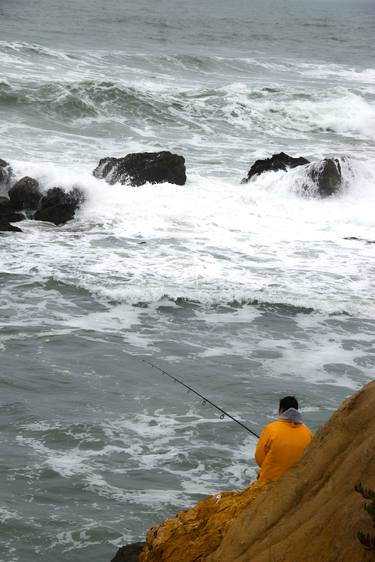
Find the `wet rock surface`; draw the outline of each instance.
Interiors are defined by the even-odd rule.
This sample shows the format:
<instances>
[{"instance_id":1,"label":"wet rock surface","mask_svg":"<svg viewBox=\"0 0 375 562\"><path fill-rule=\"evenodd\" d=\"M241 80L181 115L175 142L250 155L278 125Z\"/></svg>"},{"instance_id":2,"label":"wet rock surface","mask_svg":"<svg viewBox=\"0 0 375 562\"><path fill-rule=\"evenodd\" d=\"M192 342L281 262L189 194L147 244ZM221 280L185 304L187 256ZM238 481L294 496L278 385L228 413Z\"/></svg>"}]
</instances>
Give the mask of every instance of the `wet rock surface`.
<instances>
[{"instance_id":1,"label":"wet rock surface","mask_svg":"<svg viewBox=\"0 0 375 562\"><path fill-rule=\"evenodd\" d=\"M182 156L166 151L154 152L135 153L129 154L122 158L117 158L109 157L100 160L99 164L92 174L99 179L105 178L108 183L113 184L117 183L126 184L133 186L140 186L148 182L153 184L166 182L183 186L186 182L185 160Z\"/></svg>"},{"instance_id":2,"label":"wet rock surface","mask_svg":"<svg viewBox=\"0 0 375 562\"><path fill-rule=\"evenodd\" d=\"M313 164L308 169L308 174L315 185L316 185L318 194L322 197L328 197L336 193L341 189L343 180L340 162L338 159L325 159L319 162Z\"/></svg>"},{"instance_id":3,"label":"wet rock surface","mask_svg":"<svg viewBox=\"0 0 375 562\"><path fill-rule=\"evenodd\" d=\"M10 200L6 197L0 196L0 231L5 232L23 232L19 227L14 226L10 223L18 222L24 220L24 215L14 210L10 203Z\"/></svg>"},{"instance_id":4,"label":"wet rock surface","mask_svg":"<svg viewBox=\"0 0 375 562\"><path fill-rule=\"evenodd\" d=\"M59 187L55 187L49 190L44 194L38 181L32 177L26 176L16 182L8 191L8 197L0 196L0 218L3 224L7 223L20 221L26 218L42 221L46 221L51 222L56 225L61 225L74 218L76 211L84 201L83 193L77 188L66 191Z\"/></svg>"},{"instance_id":5,"label":"wet rock surface","mask_svg":"<svg viewBox=\"0 0 375 562\"><path fill-rule=\"evenodd\" d=\"M51 222L57 226L64 224L74 218L76 211L84 200L83 194L76 187L67 193L61 188L55 187L48 190L46 194L40 201L40 207L33 216L34 220Z\"/></svg>"},{"instance_id":6,"label":"wet rock surface","mask_svg":"<svg viewBox=\"0 0 375 562\"><path fill-rule=\"evenodd\" d=\"M140 558L139 558L142 551L145 545L145 542L139 542L128 545L124 546L118 550L115 556L110 562L139 562Z\"/></svg>"},{"instance_id":7,"label":"wet rock surface","mask_svg":"<svg viewBox=\"0 0 375 562\"><path fill-rule=\"evenodd\" d=\"M307 159L303 157L299 157L295 158L290 156L283 152L279 153L280 154L275 154L269 158L257 160L251 167L248 173L247 177L242 180L243 183L247 183L252 177L259 175L265 172L282 170L283 171L301 166L306 165L310 163Z\"/></svg>"},{"instance_id":8,"label":"wet rock surface","mask_svg":"<svg viewBox=\"0 0 375 562\"><path fill-rule=\"evenodd\" d=\"M43 194L43 188L36 179L26 175L12 185L13 173L11 166L4 160L0 159L0 218L3 230L13 231L10 223L22 221L26 218L54 223L57 227L73 219L77 210L84 201L83 193L77 188L66 191L60 187L54 187ZM107 157L101 160L93 173L95 177L106 180L110 184L119 183L134 186L140 186L146 183L154 184L165 182L183 186L186 181L185 157L166 151L155 152L131 153L122 158ZM286 171L298 167L306 167L300 179L300 191L314 197L328 197L335 194L342 188L343 182L342 166L338 158L327 158L319 162L311 163L304 157L294 158L283 152L268 158L257 160L252 166L244 180L245 184L254 177L269 171Z\"/></svg>"},{"instance_id":9,"label":"wet rock surface","mask_svg":"<svg viewBox=\"0 0 375 562\"><path fill-rule=\"evenodd\" d=\"M11 224L0 216L0 232L22 232L22 230L18 227Z\"/></svg>"},{"instance_id":10,"label":"wet rock surface","mask_svg":"<svg viewBox=\"0 0 375 562\"><path fill-rule=\"evenodd\" d=\"M343 185L343 174L339 158L327 158L320 161L311 163L306 158L302 157L294 158L282 152L269 158L258 160L253 164L248 173L248 176L242 180L242 183L247 183L253 178L266 172L275 171L287 171L291 169L304 166L306 171L300 176L300 192L312 197L326 198L339 192Z\"/></svg>"},{"instance_id":11,"label":"wet rock surface","mask_svg":"<svg viewBox=\"0 0 375 562\"><path fill-rule=\"evenodd\" d=\"M28 176L26 176L17 181L9 190L8 194L10 201L10 203L15 210L22 210L31 211L37 209L40 199L41 201L42 195L38 181Z\"/></svg>"},{"instance_id":12,"label":"wet rock surface","mask_svg":"<svg viewBox=\"0 0 375 562\"><path fill-rule=\"evenodd\" d=\"M0 219L10 222L19 222L25 219L24 213L15 211L8 198L6 197L0 197Z\"/></svg>"}]
</instances>

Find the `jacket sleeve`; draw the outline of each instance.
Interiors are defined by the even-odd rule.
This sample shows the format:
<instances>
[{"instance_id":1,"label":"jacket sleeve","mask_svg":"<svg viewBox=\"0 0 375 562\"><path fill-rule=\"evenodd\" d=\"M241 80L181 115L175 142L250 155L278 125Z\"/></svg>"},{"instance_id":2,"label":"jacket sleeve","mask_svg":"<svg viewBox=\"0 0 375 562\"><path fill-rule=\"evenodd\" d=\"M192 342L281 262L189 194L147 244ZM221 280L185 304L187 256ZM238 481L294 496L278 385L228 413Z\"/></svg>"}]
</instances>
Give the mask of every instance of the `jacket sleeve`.
<instances>
[{"instance_id":1,"label":"jacket sleeve","mask_svg":"<svg viewBox=\"0 0 375 562\"><path fill-rule=\"evenodd\" d=\"M269 428L266 426L261 434L257 444L255 455L255 460L259 467L261 467L268 452L270 448L271 442L271 437Z\"/></svg>"}]
</instances>

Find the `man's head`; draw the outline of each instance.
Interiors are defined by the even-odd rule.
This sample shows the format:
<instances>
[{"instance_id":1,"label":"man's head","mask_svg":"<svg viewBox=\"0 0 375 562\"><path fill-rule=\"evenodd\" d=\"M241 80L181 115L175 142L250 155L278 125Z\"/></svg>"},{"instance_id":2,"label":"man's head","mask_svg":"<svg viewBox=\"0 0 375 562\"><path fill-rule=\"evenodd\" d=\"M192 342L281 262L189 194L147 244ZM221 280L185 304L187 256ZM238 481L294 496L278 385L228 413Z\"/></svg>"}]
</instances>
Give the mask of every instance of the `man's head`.
<instances>
[{"instance_id":1,"label":"man's head","mask_svg":"<svg viewBox=\"0 0 375 562\"><path fill-rule=\"evenodd\" d=\"M294 409L298 410L298 403L297 399L293 396L287 396L281 399L280 398L279 407L279 413L280 415L286 411L290 408L294 408Z\"/></svg>"}]
</instances>

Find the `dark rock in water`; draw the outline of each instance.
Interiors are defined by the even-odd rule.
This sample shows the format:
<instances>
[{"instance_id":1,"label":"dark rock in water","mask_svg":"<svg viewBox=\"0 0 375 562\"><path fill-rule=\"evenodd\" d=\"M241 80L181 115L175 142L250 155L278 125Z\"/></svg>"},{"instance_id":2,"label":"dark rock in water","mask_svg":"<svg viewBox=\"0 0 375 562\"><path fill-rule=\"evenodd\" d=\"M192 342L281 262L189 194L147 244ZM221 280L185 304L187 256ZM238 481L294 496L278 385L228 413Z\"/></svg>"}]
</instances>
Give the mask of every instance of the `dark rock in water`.
<instances>
[{"instance_id":1,"label":"dark rock in water","mask_svg":"<svg viewBox=\"0 0 375 562\"><path fill-rule=\"evenodd\" d=\"M252 177L263 173L269 171L287 170L301 166L306 166L306 183L302 184L302 188L308 193L322 197L327 197L339 191L342 185L342 172L339 159L328 158L316 163L311 163L303 157L295 158L289 156L282 152L273 156L270 158L256 161L248 172L248 176L241 181L246 184Z\"/></svg>"},{"instance_id":2,"label":"dark rock in water","mask_svg":"<svg viewBox=\"0 0 375 562\"><path fill-rule=\"evenodd\" d=\"M24 220L25 216L21 213L15 211L11 205L9 199L5 197L0 197L0 220L4 220L7 222L18 222Z\"/></svg>"},{"instance_id":3,"label":"dark rock in water","mask_svg":"<svg viewBox=\"0 0 375 562\"><path fill-rule=\"evenodd\" d=\"M281 170L285 171L288 169L297 167L305 165L311 163L303 157L294 158L282 152L278 154L274 154L271 158L261 160L257 160L252 166L249 171L247 177L242 180L242 183L247 183L253 176L262 174L262 173L270 171L277 171Z\"/></svg>"},{"instance_id":4,"label":"dark rock in water","mask_svg":"<svg viewBox=\"0 0 375 562\"><path fill-rule=\"evenodd\" d=\"M99 164L92 174L99 179L105 178L108 183L113 184L118 182L135 186L141 186L147 182L152 183L158 183L167 182L179 185L184 185L186 181L185 159L179 155L173 154L167 151L151 153L135 153L129 154L123 158L105 158L100 160Z\"/></svg>"},{"instance_id":5,"label":"dark rock in water","mask_svg":"<svg viewBox=\"0 0 375 562\"><path fill-rule=\"evenodd\" d=\"M9 164L5 161L1 159L0 160L0 188L3 184L6 188L9 184L9 182L12 175L12 170Z\"/></svg>"},{"instance_id":6,"label":"dark rock in water","mask_svg":"<svg viewBox=\"0 0 375 562\"><path fill-rule=\"evenodd\" d=\"M41 221L49 222L54 224L57 226L64 224L69 221L73 219L75 214L69 206L65 205L55 205L57 206L50 207L43 209L38 210L34 216L34 220Z\"/></svg>"},{"instance_id":7,"label":"dark rock in water","mask_svg":"<svg viewBox=\"0 0 375 562\"><path fill-rule=\"evenodd\" d=\"M55 187L48 190L46 194L42 198L40 204L40 209L43 209L63 204L69 205L76 208L83 202L84 197L82 192L78 188L74 188L67 192L59 187Z\"/></svg>"},{"instance_id":8,"label":"dark rock in water","mask_svg":"<svg viewBox=\"0 0 375 562\"><path fill-rule=\"evenodd\" d=\"M143 541L138 543L134 543L123 547L118 550L116 556L110 562L139 562L139 556L145 545Z\"/></svg>"},{"instance_id":9,"label":"dark rock in water","mask_svg":"<svg viewBox=\"0 0 375 562\"><path fill-rule=\"evenodd\" d=\"M10 224L9 222L2 217L0 215L0 232L21 232L23 231L19 228Z\"/></svg>"},{"instance_id":10,"label":"dark rock in water","mask_svg":"<svg viewBox=\"0 0 375 562\"><path fill-rule=\"evenodd\" d=\"M0 206L0 220L4 220L8 222L20 222L24 220L25 220L25 215L21 214L23 213L18 213L13 209L9 206L5 207L1 205Z\"/></svg>"},{"instance_id":11,"label":"dark rock in water","mask_svg":"<svg viewBox=\"0 0 375 562\"><path fill-rule=\"evenodd\" d=\"M8 193L11 205L16 210L34 210L38 208L38 204L42 197L42 194L39 188L39 184L37 180L26 176L15 183L11 188Z\"/></svg>"},{"instance_id":12,"label":"dark rock in water","mask_svg":"<svg viewBox=\"0 0 375 562\"><path fill-rule=\"evenodd\" d=\"M83 201L84 198L82 192L75 188L68 192L58 187L53 188L48 190L45 196L43 196L40 202L40 207L33 216L34 220L45 221L54 223L56 226L64 224L74 218L75 212Z\"/></svg>"},{"instance_id":13,"label":"dark rock in water","mask_svg":"<svg viewBox=\"0 0 375 562\"><path fill-rule=\"evenodd\" d=\"M308 170L308 174L313 182L317 187L318 194L322 197L327 197L338 192L342 185L342 173L340 163L338 159L325 159L320 162L311 165Z\"/></svg>"},{"instance_id":14,"label":"dark rock in water","mask_svg":"<svg viewBox=\"0 0 375 562\"><path fill-rule=\"evenodd\" d=\"M344 240L353 241L364 242L367 244L375 244L375 240L370 240L357 237L353 236L354 237L344 237Z\"/></svg>"}]
</instances>

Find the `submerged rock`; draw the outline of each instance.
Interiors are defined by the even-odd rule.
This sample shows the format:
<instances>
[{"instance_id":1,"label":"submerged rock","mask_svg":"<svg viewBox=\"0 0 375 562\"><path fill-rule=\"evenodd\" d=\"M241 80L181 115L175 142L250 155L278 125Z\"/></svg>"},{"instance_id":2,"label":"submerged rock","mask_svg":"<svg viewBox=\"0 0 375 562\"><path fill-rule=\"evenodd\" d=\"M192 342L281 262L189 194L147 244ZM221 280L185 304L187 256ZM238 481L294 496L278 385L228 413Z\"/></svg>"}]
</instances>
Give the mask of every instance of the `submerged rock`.
<instances>
[{"instance_id":1,"label":"submerged rock","mask_svg":"<svg viewBox=\"0 0 375 562\"><path fill-rule=\"evenodd\" d=\"M308 169L308 175L317 189L317 193L322 197L328 197L338 192L342 186L342 172L340 162L338 159L333 159L325 159L317 163L311 164Z\"/></svg>"},{"instance_id":2,"label":"submerged rock","mask_svg":"<svg viewBox=\"0 0 375 562\"><path fill-rule=\"evenodd\" d=\"M24 220L25 218L23 214L19 212L15 211L11 204L9 199L6 197L0 197L0 218L7 222L18 222Z\"/></svg>"},{"instance_id":3,"label":"submerged rock","mask_svg":"<svg viewBox=\"0 0 375 562\"><path fill-rule=\"evenodd\" d=\"M2 217L0 215L0 232L21 232L23 231L19 228L11 224Z\"/></svg>"},{"instance_id":4,"label":"submerged rock","mask_svg":"<svg viewBox=\"0 0 375 562\"><path fill-rule=\"evenodd\" d=\"M55 187L48 190L45 196L43 196L40 202L40 207L33 216L34 220L51 222L55 224L55 226L64 224L74 218L76 210L79 208L84 199L82 192L75 188L68 192L66 192L61 188Z\"/></svg>"},{"instance_id":5,"label":"submerged rock","mask_svg":"<svg viewBox=\"0 0 375 562\"><path fill-rule=\"evenodd\" d=\"M186 181L185 159L181 156L167 151L157 152L133 153L121 158L108 157L100 160L99 164L92 174L99 179L105 178L108 183L113 184L118 182L135 186L140 186L148 182L153 184L166 182L179 185L184 185Z\"/></svg>"},{"instance_id":6,"label":"submerged rock","mask_svg":"<svg viewBox=\"0 0 375 562\"><path fill-rule=\"evenodd\" d=\"M357 537L358 532L374 534L371 519L363 508L363 501L354 489L359 480L366 488L375 489L375 448L374 444L375 426L375 381L370 383L352 397L346 400L335 414L317 433L300 462L293 467L279 480L260 490L254 489L255 495L236 514L235 509L244 494L223 494L216 504L214 497L204 500L192 508L153 528L148 532L146 546L140 557L141 562L224 562L286 562L307 560L323 562L369 562L371 555L364 550Z\"/></svg>"},{"instance_id":7,"label":"submerged rock","mask_svg":"<svg viewBox=\"0 0 375 562\"><path fill-rule=\"evenodd\" d=\"M42 194L40 190L38 181L30 177L26 176L15 183L8 192L10 203L15 210L33 210L37 209L39 202L42 198Z\"/></svg>"},{"instance_id":8,"label":"submerged rock","mask_svg":"<svg viewBox=\"0 0 375 562\"><path fill-rule=\"evenodd\" d=\"M145 545L144 541L138 543L134 543L123 547L118 550L115 556L110 562L139 562L139 557Z\"/></svg>"},{"instance_id":9,"label":"submerged rock","mask_svg":"<svg viewBox=\"0 0 375 562\"><path fill-rule=\"evenodd\" d=\"M275 154L270 158L258 160L253 164L248 173L247 177L242 180L243 183L247 183L253 176L263 174L261 173L272 171L277 171L281 170L285 171L288 169L306 165L310 163L306 158L302 157L295 158L290 156L283 152L279 153L280 154Z\"/></svg>"}]
</instances>

